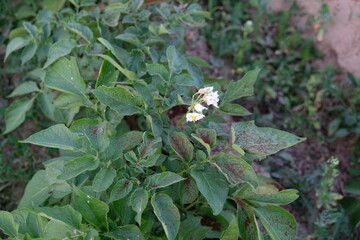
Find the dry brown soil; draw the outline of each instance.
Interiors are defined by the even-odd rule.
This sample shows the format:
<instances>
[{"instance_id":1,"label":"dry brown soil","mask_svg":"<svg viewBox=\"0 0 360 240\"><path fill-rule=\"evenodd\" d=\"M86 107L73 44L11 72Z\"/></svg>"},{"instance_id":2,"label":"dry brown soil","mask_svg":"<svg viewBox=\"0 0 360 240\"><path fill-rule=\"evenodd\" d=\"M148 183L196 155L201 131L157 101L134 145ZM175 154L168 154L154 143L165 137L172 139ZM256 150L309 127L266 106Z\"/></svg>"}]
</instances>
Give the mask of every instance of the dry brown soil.
<instances>
[{"instance_id":1,"label":"dry brown soil","mask_svg":"<svg viewBox=\"0 0 360 240\"><path fill-rule=\"evenodd\" d=\"M336 63L339 66L346 72L350 72L359 77L360 77L360 0L324 0L324 3L328 5L330 9L330 21L324 23L325 33L323 37L318 36L317 46L322 52L325 57L323 62L319 63L320 67L329 63L332 64ZM304 12L308 13L308 16L306 16L297 23L305 28L306 28L305 23L309 16L318 17L321 4L321 0L296 0L299 6L303 7ZM290 0L267 0L269 3L269 7L275 11L275 12L288 9ZM319 28L320 21L313 24L313 29L310 30L316 35Z\"/></svg>"}]
</instances>

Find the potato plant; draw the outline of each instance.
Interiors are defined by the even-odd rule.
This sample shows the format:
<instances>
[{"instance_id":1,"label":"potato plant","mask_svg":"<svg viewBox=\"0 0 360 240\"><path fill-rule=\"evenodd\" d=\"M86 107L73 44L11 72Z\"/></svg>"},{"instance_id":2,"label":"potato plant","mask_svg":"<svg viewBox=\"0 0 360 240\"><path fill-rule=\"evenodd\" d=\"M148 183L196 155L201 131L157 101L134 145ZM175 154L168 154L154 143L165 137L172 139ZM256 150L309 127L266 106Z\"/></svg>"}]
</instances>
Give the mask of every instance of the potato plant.
<instances>
[{"instance_id":1,"label":"potato plant","mask_svg":"<svg viewBox=\"0 0 360 240\"><path fill-rule=\"evenodd\" d=\"M200 67L210 67L205 60L186 54L183 50L181 36L172 31L181 22L185 24L201 22L209 15L195 4L179 6L172 11L163 4L158 7L142 5L143 1L114 1L99 12L90 12L85 10L93 1L72 1L73 7L59 9L59 13L70 16L72 22L60 21L65 37L53 43L49 49L46 61L41 69L34 70L42 80L40 84L25 82L15 89L11 96L27 95L9 106L6 117L7 133L16 127L25 119L25 113L36 100L46 116L51 116L54 121L53 125L32 135L21 142L59 149L59 157L44 161L44 169L37 172L28 184L17 210L10 212L0 211L0 229L11 239L179 239L263 239L264 234L275 240L295 239L297 228L295 218L281 206L298 199L297 190L283 188L273 180L257 174L252 167L253 161L261 159L304 140L287 132L269 128L256 126L254 121L233 122L228 129L225 124L234 116L245 116L251 114L245 108L235 103L236 99L253 95L255 82L260 70L256 69L245 74L240 80L227 82L223 80L204 77ZM96 76L85 76L80 66L85 54L91 60L102 60ZM45 34L44 29L53 27L36 23L31 25L37 29L34 34ZM112 28L103 31L103 24L119 26L121 34L112 34ZM8 45L7 56L14 51L13 38ZM36 43L37 39L30 36L30 42ZM167 26L160 24L164 18L167 22ZM93 20L85 25L88 17ZM176 16L174 22L168 16Z\"/></svg>"}]
</instances>

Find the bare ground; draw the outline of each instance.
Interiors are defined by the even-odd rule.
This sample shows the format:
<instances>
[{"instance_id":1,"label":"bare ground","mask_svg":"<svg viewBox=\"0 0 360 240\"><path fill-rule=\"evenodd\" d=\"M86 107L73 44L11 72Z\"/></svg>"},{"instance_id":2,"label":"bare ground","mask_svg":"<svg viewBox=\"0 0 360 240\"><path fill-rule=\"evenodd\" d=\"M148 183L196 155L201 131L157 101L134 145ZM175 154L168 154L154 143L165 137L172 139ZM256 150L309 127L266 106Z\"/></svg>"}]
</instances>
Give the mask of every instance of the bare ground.
<instances>
[{"instance_id":1,"label":"bare ground","mask_svg":"<svg viewBox=\"0 0 360 240\"><path fill-rule=\"evenodd\" d=\"M326 66L326 64L332 64L336 63L345 72L352 72L355 76L360 77L360 0L326 0L323 2L329 6L330 13L330 17L328 21L324 21L324 18L319 18L319 13L321 6L321 2L314 0L297 0L298 3L308 15L299 20L298 23L299 27L307 28L306 22L309 16L313 16L316 20L313 24L312 28L309 29L310 33L316 35L317 40L316 45L324 55L324 60L317 63L320 67ZM267 0L269 3L269 8L276 12L288 9L290 5L290 0ZM321 34L320 30L323 25L325 32Z\"/></svg>"}]
</instances>

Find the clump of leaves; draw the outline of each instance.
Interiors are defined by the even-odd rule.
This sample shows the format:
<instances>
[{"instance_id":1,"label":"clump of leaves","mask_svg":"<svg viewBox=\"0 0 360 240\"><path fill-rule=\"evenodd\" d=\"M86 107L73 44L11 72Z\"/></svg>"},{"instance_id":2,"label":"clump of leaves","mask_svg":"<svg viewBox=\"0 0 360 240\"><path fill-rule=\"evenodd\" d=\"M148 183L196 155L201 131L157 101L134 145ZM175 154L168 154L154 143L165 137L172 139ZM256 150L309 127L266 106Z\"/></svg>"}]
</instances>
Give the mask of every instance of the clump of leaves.
<instances>
[{"instance_id":1,"label":"clump of leaves","mask_svg":"<svg viewBox=\"0 0 360 240\"><path fill-rule=\"evenodd\" d=\"M259 226L260 221L271 239L295 239L297 228L295 218L279 205L290 204L298 198L297 190L290 189L284 190L276 181L256 174L252 166L254 160L261 159L304 140L287 132L265 127L257 127L253 121L234 122L229 131L220 124L226 122L224 115L242 116L251 114L243 107L233 102L239 98L253 95L255 82L260 70L251 70L238 81L225 82L221 80L204 78L201 66L209 66L204 60L184 53L171 38L152 42L146 36L147 31L141 27L145 21L141 14L134 19L127 19L121 36L102 35L98 40L108 51L95 54L102 62L97 75L86 82L79 68L78 58L62 52L61 48L53 48L52 52L57 58L48 62L44 71L41 94L51 93L51 99L61 112L66 124L57 123L30 136L21 142L59 149L61 156L44 162L45 169L38 171L29 183L17 209L12 212L0 211L0 229L11 239L148 239L152 238L171 239L203 239L208 238L231 239L262 239L263 233ZM202 21L207 15L196 3L181 9L183 21ZM86 42L91 42L91 29L84 31L75 23L64 25ZM45 112L56 114L42 96L36 95ZM146 15L141 8L141 1L130 1L129 5ZM23 98L22 108L27 109L35 98ZM81 7L77 1L72 1L77 13ZM123 1L116 8L122 15ZM202 114L201 119L192 116L187 114ZM169 13L165 8L162 17L166 18ZM178 119L184 116L188 119L185 123ZM20 89L30 90L30 85ZM177 116L170 117L174 111Z\"/></svg>"},{"instance_id":2,"label":"clump of leaves","mask_svg":"<svg viewBox=\"0 0 360 240\"><path fill-rule=\"evenodd\" d=\"M74 78L80 74L84 79L82 84L74 87L78 88L69 93L76 94L83 99L82 104L90 104L82 94L88 88L106 81L115 83L119 79L126 77L134 78L127 69L133 71L138 63L144 59L146 54L157 61L160 56L156 49L170 43L178 47L182 47L185 26L194 27L201 27L209 13L203 12L198 4L192 4L185 9L164 3L157 5L152 5L141 0L133 1L104 1L105 7L101 4L97 5L94 1L77 1L43 1L42 7L32 1L19 9L18 25L9 32L9 42L6 48L5 60L7 64L5 68L7 72L19 74L22 82L8 95L8 99L14 99L4 113L6 127L4 134L11 132L24 122L27 112L34 108L34 102L49 120L69 126L75 116L79 111L78 104L71 109L66 106L72 102L64 102L64 98L59 98L55 100L56 96L45 82L46 69L61 57L71 55L76 58L65 64L77 64L79 72L58 72L56 77L65 78L67 84L71 86L73 80L69 74ZM100 76L99 83L95 83L97 73L99 68L103 68L104 74ZM145 72L145 66L142 62L141 71ZM197 70L195 66L192 74L196 74ZM116 67L121 74L113 71ZM50 86L56 90L59 86ZM72 103L77 100L73 96ZM102 59L107 60L102 65ZM137 47L132 49L131 45Z\"/></svg>"}]
</instances>

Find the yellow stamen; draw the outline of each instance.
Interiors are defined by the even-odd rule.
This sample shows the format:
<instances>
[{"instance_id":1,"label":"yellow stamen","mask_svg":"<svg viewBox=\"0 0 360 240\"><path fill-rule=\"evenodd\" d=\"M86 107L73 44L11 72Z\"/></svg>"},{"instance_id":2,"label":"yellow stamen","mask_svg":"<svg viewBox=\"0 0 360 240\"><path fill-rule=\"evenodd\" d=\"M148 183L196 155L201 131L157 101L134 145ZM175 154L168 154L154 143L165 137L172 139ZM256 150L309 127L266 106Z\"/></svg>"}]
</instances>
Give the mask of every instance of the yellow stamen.
<instances>
[{"instance_id":1,"label":"yellow stamen","mask_svg":"<svg viewBox=\"0 0 360 240\"><path fill-rule=\"evenodd\" d=\"M195 120L198 118L196 116L192 116L192 120L196 121Z\"/></svg>"}]
</instances>

